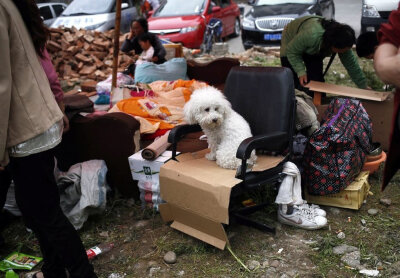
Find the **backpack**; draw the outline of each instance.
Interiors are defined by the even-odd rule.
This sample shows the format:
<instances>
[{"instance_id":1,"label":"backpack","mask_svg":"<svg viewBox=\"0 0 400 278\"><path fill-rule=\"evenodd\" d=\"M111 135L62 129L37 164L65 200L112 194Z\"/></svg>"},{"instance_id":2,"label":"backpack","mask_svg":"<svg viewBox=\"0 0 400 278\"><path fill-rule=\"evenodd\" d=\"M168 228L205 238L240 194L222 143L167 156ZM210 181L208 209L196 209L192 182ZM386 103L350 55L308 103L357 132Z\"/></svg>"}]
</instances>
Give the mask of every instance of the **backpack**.
<instances>
[{"instance_id":1,"label":"backpack","mask_svg":"<svg viewBox=\"0 0 400 278\"><path fill-rule=\"evenodd\" d=\"M312 134L305 150L304 157L304 167L303 180L310 194L315 195L324 195L337 193L346 188L360 172L363 166L366 154L372 150L372 124L366 111L359 100L350 99L336 98L329 105L324 115L321 127Z\"/></svg>"}]
</instances>

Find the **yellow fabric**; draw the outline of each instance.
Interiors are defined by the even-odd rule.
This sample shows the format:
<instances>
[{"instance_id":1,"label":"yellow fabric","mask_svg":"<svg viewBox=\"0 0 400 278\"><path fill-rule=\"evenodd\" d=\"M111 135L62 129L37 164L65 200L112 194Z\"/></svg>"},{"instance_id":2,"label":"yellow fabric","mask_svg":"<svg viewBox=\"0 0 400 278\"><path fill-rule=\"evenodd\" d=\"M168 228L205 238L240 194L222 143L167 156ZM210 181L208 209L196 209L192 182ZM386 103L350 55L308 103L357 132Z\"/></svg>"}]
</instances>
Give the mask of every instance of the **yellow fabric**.
<instances>
[{"instance_id":1,"label":"yellow fabric","mask_svg":"<svg viewBox=\"0 0 400 278\"><path fill-rule=\"evenodd\" d=\"M183 108L185 104L190 98L191 95L194 90L207 86L206 83L194 80L179 80L175 81L156 81L148 85L154 93L154 97L134 97L122 100L117 103L117 106L119 110L135 117L141 124L140 129L140 133L145 134L149 134L153 133L158 129L171 129L176 125L183 123Z\"/></svg>"}]
</instances>

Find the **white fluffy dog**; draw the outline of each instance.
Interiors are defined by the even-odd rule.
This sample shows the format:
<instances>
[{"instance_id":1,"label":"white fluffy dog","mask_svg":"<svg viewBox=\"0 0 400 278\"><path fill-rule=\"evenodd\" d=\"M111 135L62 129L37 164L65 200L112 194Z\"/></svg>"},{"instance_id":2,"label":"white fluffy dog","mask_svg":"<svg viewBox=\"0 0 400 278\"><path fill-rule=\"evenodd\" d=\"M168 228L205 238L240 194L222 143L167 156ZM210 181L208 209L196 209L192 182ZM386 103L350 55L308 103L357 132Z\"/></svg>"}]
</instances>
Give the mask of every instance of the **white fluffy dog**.
<instances>
[{"instance_id":1,"label":"white fluffy dog","mask_svg":"<svg viewBox=\"0 0 400 278\"><path fill-rule=\"evenodd\" d=\"M217 165L224 168L231 169L235 169L241 165L241 160L236 158L236 153L239 146L243 140L252 136L249 125L244 118L232 109L230 103L220 91L213 87L209 86L204 88L198 89L193 92L190 99L184 106L184 114L186 122L190 124L199 124L206 135L211 152L206 155L207 160L216 160ZM256 159L254 151L247 163L254 164Z\"/></svg>"}]
</instances>

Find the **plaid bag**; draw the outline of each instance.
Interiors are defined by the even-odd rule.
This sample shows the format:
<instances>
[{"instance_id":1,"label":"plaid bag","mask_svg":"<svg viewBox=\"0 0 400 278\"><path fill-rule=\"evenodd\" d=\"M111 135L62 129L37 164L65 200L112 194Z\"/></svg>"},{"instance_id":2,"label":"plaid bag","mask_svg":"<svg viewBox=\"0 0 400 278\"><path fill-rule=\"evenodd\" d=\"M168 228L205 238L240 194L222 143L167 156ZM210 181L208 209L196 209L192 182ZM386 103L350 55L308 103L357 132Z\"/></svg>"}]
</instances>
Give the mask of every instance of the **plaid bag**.
<instances>
[{"instance_id":1,"label":"plaid bag","mask_svg":"<svg viewBox=\"0 0 400 278\"><path fill-rule=\"evenodd\" d=\"M304 157L304 167L303 180L310 194L319 195L334 194L346 188L360 172L363 166L365 157L372 149L372 125L368 115L359 100L337 98L330 103L324 115L321 127L312 134L305 150Z\"/></svg>"}]
</instances>

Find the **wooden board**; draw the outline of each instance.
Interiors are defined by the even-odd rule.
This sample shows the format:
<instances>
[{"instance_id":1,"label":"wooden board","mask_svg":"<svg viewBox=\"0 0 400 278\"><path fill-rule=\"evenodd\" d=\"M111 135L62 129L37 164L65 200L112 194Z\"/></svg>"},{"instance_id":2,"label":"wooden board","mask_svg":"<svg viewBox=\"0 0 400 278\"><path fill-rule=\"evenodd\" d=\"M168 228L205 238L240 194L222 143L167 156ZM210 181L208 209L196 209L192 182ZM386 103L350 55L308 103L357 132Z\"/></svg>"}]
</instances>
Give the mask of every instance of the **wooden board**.
<instances>
[{"instance_id":1,"label":"wooden board","mask_svg":"<svg viewBox=\"0 0 400 278\"><path fill-rule=\"evenodd\" d=\"M381 92L370 90L361 89L344 86L331 84L322 82L312 81L305 86L306 87L315 92L332 94L337 95L356 98L361 99L371 100L380 102L386 100L390 93L391 92ZM315 94L318 95L320 94Z\"/></svg>"}]
</instances>

